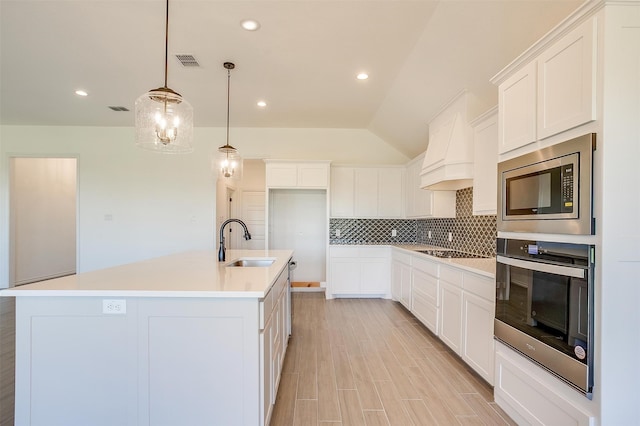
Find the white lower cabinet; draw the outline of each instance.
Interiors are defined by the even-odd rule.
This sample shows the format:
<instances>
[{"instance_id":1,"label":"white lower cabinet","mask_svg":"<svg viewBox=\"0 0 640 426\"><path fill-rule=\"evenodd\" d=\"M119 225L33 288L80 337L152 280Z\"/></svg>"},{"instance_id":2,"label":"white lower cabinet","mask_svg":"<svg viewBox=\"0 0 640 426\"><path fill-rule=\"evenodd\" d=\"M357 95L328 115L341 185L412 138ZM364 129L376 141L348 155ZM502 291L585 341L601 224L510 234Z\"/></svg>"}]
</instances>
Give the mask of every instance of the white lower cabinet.
<instances>
[{"instance_id":1,"label":"white lower cabinet","mask_svg":"<svg viewBox=\"0 0 640 426\"><path fill-rule=\"evenodd\" d=\"M269 424L275 402L281 374L288 338L286 327L286 320L287 276L287 272L283 271L275 284L262 302L261 321L264 325L263 329L260 334L260 350L262 355L260 364L261 376L260 387L262 394L260 399L261 405L261 414L263 425Z\"/></svg>"},{"instance_id":2,"label":"white lower cabinet","mask_svg":"<svg viewBox=\"0 0 640 426\"><path fill-rule=\"evenodd\" d=\"M391 279L390 262L390 247L362 246L331 246L330 251L330 296L337 296L362 295L390 297L390 284Z\"/></svg>"},{"instance_id":3,"label":"white lower cabinet","mask_svg":"<svg viewBox=\"0 0 640 426\"><path fill-rule=\"evenodd\" d=\"M495 376L494 397L497 404L519 425L566 425L589 426L596 424L596 409L594 403L539 366L500 342L496 342L495 355Z\"/></svg>"},{"instance_id":4,"label":"white lower cabinet","mask_svg":"<svg viewBox=\"0 0 640 426\"><path fill-rule=\"evenodd\" d=\"M439 335L440 339L452 349L456 354L461 355L462 339L462 289L456 285L445 281L440 280L440 314Z\"/></svg>"},{"instance_id":5,"label":"white lower cabinet","mask_svg":"<svg viewBox=\"0 0 640 426\"><path fill-rule=\"evenodd\" d=\"M494 384L494 350L493 327L495 303L495 279L468 271L419 254L412 254L410 262L410 310L429 330L437 336L483 378L490 384ZM393 281L394 299L402 302L400 294L402 290L402 265L396 258L393 263L394 267Z\"/></svg>"},{"instance_id":6,"label":"white lower cabinet","mask_svg":"<svg viewBox=\"0 0 640 426\"><path fill-rule=\"evenodd\" d=\"M393 249L392 256L392 280L391 284L392 298L397 301L410 310L412 309L412 291L411 268L411 255L401 252L397 249Z\"/></svg>"},{"instance_id":7,"label":"white lower cabinet","mask_svg":"<svg viewBox=\"0 0 640 426\"><path fill-rule=\"evenodd\" d=\"M494 350L493 327L495 303L493 303L466 291L463 291L463 318L464 330L463 334L462 359L468 364L482 377L490 384L493 385L494 379L493 375L494 369Z\"/></svg>"},{"instance_id":8,"label":"white lower cabinet","mask_svg":"<svg viewBox=\"0 0 640 426\"><path fill-rule=\"evenodd\" d=\"M412 261L411 275L412 285L412 313L435 335L439 335L439 319L438 310L440 305L439 300L438 267L438 263L429 261L422 256L413 256Z\"/></svg>"}]
</instances>

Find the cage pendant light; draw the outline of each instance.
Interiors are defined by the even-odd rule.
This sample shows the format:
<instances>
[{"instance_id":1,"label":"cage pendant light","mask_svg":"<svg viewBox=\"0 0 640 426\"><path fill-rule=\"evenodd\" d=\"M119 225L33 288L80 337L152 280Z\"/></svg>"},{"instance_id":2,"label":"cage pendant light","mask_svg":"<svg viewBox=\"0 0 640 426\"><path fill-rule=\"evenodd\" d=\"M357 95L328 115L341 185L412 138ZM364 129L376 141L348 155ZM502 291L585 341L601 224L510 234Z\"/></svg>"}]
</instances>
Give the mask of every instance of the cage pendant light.
<instances>
[{"instance_id":1,"label":"cage pendant light","mask_svg":"<svg viewBox=\"0 0 640 426\"><path fill-rule=\"evenodd\" d=\"M190 104L178 93L167 87L168 59L169 0L166 0L165 33L165 53L164 86L150 91L140 96L135 103L135 119L136 145L141 148L158 152L169 153L187 153L193 151L192 143L193 135L193 110Z\"/></svg>"},{"instance_id":2,"label":"cage pendant light","mask_svg":"<svg viewBox=\"0 0 640 426\"><path fill-rule=\"evenodd\" d=\"M242 160L237 151L237 149L229 144L229 138L230 124L229 120L230 112L230 71L235 68L235 64L226 61L223 65L225 69L227 69L228 78L227 85L227 109L226 132L226 143L218 148L219 156L219 168L221 176L225 178L230 178L239 179L241 175L242 165Z\"/></svg>"}]
</instances>

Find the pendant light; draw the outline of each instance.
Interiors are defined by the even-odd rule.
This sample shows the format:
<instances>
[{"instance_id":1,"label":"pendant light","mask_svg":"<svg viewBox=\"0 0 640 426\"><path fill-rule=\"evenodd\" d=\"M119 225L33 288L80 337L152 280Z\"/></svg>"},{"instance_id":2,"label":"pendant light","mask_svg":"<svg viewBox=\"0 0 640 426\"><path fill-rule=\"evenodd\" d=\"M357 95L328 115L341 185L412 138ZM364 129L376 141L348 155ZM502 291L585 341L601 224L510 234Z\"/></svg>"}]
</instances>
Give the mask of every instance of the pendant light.
<instances>
[{"instance_id":1,"label":"pendant light","mask_svg":"<svg viewBox=\"0 0 640 426\"><path fill-rule=\"evenodd\" d=\"M237 151L237 149L229 144L229 131L230 127L229 123L230 101L230 80L231 70L235 68L235 64L230 62L225 62L223 65L226 70L228 75L227 88L227 110L226 133L226 143L218 148L219 156L219 168L221 176L225 178L231 178L238 179L241 177L242 165L242 160Z\"/></svg>"},{"instance_id":2,"label":"pendant light","mask_svg":"<svg viewBox=\"0 0 640 426\"><path fill-rule=\"evenodd\" d=\"M164 86L157 89L153 89L139 97L135 103L135 115L136 145L141 148L164 153L187 153L193 151L192 145L193 131L193 110L190 104L178 93L167 87L168 50L169 0L166 0L165 39L165 53Z\"/></svg>"}]
</instances>

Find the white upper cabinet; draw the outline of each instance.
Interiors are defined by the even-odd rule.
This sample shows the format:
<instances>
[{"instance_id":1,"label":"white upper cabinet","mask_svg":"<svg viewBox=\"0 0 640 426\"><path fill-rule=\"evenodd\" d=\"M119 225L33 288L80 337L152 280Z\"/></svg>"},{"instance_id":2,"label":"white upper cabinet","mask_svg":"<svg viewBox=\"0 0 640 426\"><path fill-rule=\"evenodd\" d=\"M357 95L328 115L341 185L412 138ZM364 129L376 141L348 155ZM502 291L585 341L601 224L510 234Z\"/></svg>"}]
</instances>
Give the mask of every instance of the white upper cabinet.
<instances>
[{"instance_id":1,"label":"white upper cabinet","mask_svg":"<svg viewBox=\"0 0 640 426\"><path fill-rule=\"evenodd\" d=\"M266 186L269 188L308 188L327 189L329 185L329 161L319 161L305 162L278 160L265 160L266 164Z\"/></svg>"},{"instance_id":2,"label":"white upper cabinet","mask_svg":"<svg viewBox=\"0 0 640 426\"><path fill-rule=\"evenodd\" d=\"M372 218L402 218L404 213L404 167L348 167L338 166L331 168L331 217Z\"/></svg>"},{"instance_id":3,"label":"white upper cabinet","mask_svg":"<svg viewBox=\"0 0 640 426\"><path fill-rule=\"evenodd\" d=\"M538 73L538 137L542 139L588 122L596 118L595 88L596 82L596 62L597 56L595 51L596 17L584 22L541 54L537 61Z\"/></svg>"},{"instance_id":4,"label":"white upper cabinet","mask_svg":"<svg viewBox=\"0 0 640 426\"><path fill-rule=\"evenodd\" d=\"M493 108L472 123L474 130L474 174L473 197L473 215L495 215L497 211L497 174L498 152L498 123L497 108Z\"/></svg>"},{"instance_id":5,"label":"white upper cabinet","mask_svg":"<svg viewBox=\"0 0 640 426\"><path fill-rule=\"evenodd\" d=\"M455 191L432 191L421 188L421 172L425 154L424 153L407 163L406 176L405 214L407 218L450 217L455 217Z\"/></svg>"},{"instance_id":6,"label":"white upper cabinet","mask_svg":"<svg viewBox=\"0 0 640 426\"><path fill-rule=\"evenodd\" d=\"M374 218L378 216L378 170L374 168L357 168L354 173L355 195L355 205L354 212L356 217L361 218Z\"/></svg>"},{"instance_id":7,"label":"white upper cabinet","mask_svg":"<svg viewBox=\"0 0 640 426\"><path fill-rule=\"evenodd\" d=\"M499 86L499 153L502 154L533 142L536 140L536 74L537 70L535 61L516 72Z\"/></svg>"},{"instance_id":8,"label":"white upper cabinet","mask_svg":"<svg viewBox=\"0 0 640 426\"><path fill-rule=\"evenodd\" d=\"M354 179L355 177L355 169L350 167L331 167L331 182L330 199L331 205L330 209L331 213L331 217L354 217L355 195Z\"/></svg>"},{"instance_id":9,"label":"white upper cabinet","mask_svg":"<svg viewBox=\"0 0 640 426\"><path fill-rule=\"evenodd\" d=\"M404 172L403 168L382 168L378 170L378 209L377 214L379 217L392 218L402 218L404 210Z\"/></svg>"},{"instance_id":10,"label":"white upper cabinet","mask_svg":"<svg viewBox=\"0 0 640 426\"><path fill-rule=\"evenodd\" d=\"M543 49L538 55L515 70L508 73L502 72L491 80L499 85L499 155L516 149L576 127L596 119L596 89L597 73L596 34L597 22L595 17L585 21L551 45Z\"/></svg>"}]
</instances>

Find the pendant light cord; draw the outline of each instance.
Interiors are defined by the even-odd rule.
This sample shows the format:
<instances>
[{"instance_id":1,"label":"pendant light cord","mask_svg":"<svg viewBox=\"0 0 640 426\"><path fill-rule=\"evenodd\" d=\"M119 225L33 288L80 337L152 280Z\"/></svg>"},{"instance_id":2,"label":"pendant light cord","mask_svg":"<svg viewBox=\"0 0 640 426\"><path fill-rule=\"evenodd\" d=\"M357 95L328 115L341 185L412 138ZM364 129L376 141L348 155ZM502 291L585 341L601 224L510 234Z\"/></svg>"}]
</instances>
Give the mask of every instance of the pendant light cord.
<instances>
[{"instance_id":1,"label":"pendant light cord","mask_svg":"<svg viewBox=\"0 0 640 426\"><path fill-rule=\"evenodd\" d=\"M227 120L226 127L227 125L226 140L226 144L228 147L229 143L229 125L230 105L230 69L227 69L228 73L228 80L227 101Z\"/></svg>"},{"instance_id":2,"label":"pendant light cord","mask_svg":"<svg viewBox=\"0 0 640 426\"><path fill-rule=\"evenodd\" d=\"M166 8L165 31L165 58L164 87L167 88L167 84L168 62L168 38L169 16L169 0L166 0Z\"/></svg>"}]
</instances>

